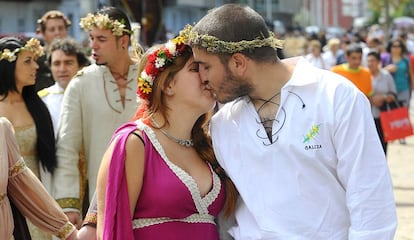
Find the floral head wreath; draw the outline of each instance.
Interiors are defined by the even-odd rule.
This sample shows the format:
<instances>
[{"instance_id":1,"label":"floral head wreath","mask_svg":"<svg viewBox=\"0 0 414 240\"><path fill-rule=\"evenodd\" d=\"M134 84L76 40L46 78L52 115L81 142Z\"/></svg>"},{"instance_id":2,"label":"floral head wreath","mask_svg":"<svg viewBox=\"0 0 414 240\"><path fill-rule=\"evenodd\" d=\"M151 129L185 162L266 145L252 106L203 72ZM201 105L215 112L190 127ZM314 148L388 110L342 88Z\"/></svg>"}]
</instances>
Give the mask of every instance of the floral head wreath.
<instances>
[{"instance_id":1,"label":"floral head wreath","mask_svg":"<svg viewBox=\"0 0 414 240\"><path fill-rule=\"evenodd\" d=\"M14 62L17 58L16 54L23 50L32 52L35 56L36 58L43 55L44 54L44 50L42 46L41 47L40 42L39 40L35 38L31 38L23 47L17 48L15 50L11 51L7 48L0 52L0 61L4 59L10 62Z\"/></svg>"},{"instance_id":2,"label":"floral head wreath","mask_svg":"<svg viewBox=\"0 0 414 240\"><path fill-rule=\"evenodd\" d=\"M148 100L150 95L152 91L153 82L157 76L169 66L175 59L177 57L183 54L187 49L187 45L184 44L184 38L179 36L171 40L161 47L147 56L148 61L146 64L145 68L141 73L138 79L137 95L142 99Z\"/></svg>"},{"instance_id":3,"label":"floral head wreath","mask_svg":"<svg viewBox=\"0 0 414 240\"><path fill-rule=\"evenodd\" d=\"M123 18L120 22L116 19L110 19L108 15L106 14L93 14L89 13L86 17L82 18L81 17L80 24L81 28L82 28L86 31L90 31L94 28L105 29L111 30L113 35L117 36L121 36L125 33L129 34L133 34L131 30L126 29L125 21Z\"/></svg>"},{"instance_id":4,"label":"floral head wreath","mask_svg":"<svg viewBox=\"0 0 414 240\"><path fill-rule=\"evenodd\" d=\"M56 10L51 10L47 12L39 19L37 21L38 24L43 25L48 21L46 20L60 18L64 20L66 26L68 27L71 25L71 21L65 16L63 12Z\"/></svg>"},{"instance_id":5,"label":"floral head wreath","mask_svg":"<svg viewBox=\"0 0 414 240\"><path fill-rule=\"evenodd\" d=\"M236 42L229 42L221 40L216 37L206 34L200 34L193 30L193 26L188 25L180 32L180 36L182 36L187 40L186 44L192 46L199 46L205 48L208 52L213 53L227 53L231 54L244 51L244 50L265 47L279 48L283 48L283 42L285 41L276 38L273 32L269 31L269 37L265 38L258 38L251 40L243 40Z\"/></svg>"}]
</instances>

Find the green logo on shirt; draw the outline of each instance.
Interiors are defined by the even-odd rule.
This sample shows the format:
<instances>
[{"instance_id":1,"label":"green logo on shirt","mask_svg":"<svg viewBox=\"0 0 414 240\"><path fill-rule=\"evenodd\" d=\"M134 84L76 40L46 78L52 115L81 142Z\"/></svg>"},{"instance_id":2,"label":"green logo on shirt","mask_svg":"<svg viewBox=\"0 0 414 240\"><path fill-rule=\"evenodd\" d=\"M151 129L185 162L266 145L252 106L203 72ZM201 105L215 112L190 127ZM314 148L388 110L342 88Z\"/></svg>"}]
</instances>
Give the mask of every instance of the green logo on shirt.
<instances>
[{"instance_id":1,"label":"green logo on shirt","mask_svg":"<svg viewBox=\"0 0 414 240\"><path fill-rule=\"evenodd\" d=\"M319 134L320 124L316 125L317 124L313 124L309 132L304 136L303 143L307 143L311 141L313 139Z\"/></svg>"}]
</instances>

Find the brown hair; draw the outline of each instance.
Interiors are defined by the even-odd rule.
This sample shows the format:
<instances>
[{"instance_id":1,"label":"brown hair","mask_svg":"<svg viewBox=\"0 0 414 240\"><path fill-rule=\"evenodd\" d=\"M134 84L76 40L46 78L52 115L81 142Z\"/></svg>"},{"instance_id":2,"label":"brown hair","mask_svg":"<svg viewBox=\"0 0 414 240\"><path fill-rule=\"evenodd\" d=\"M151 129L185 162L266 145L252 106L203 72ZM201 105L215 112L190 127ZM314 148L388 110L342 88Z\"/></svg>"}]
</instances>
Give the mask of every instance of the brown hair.
<instances>
[{"instance_id":1,"label":"brown hair","mask_svg":"<svg viewBox=\"0 0 414 240\"><path fill-rule=\"evenodd\" d=\"M208 127L212 113L208 112L200 116L197 120L192 129L191 136L194 142L194 147L201 159L210 163L213 169L224 183L226 191L226 201L224 211L224 216L229 217L234 212L238 194L236 188L223 169L218 163L213 150L211 138L208 132ZM163 70L154 80L151 94L148 101L142 100L141 105L138 110L134 119L142 118L142 121L148 124L152 124L149 120L152 115L156 112L160 112L165 120L164 125L160 126L160 128L168 124L167 115L168 117L168 109L163 90L170 84L174 77L185 65L192 55L191 48L187 47L188 51L186 51L181 55L174 59L174 61ZM148 60L148 55L163 45L156 45L151 48L143 55L138 68L139 75L144 70Z\"/></svg>"},{"instance_id":2,"label":"brown hair","mask_svg":"<svg viewBox=\"0 0 414 240\"><path fill-rule=\"evenodd\" d=\"M37 33L44 33L46 29L46 24L47 20L52 19L61 19L63 20L66 27L67 29L70 25L71 27L71 21L65 16L63 12L56 10L51 10L47 12L41 17L41 18L37 20L38 26L37 30L36 28Z\"/></svg>"},{"instance_id":3,"label":"brown hair","mask_svg":"<svg viewBox=\"0 0 414 240\"><path fill-rule=\"evenodd\" d=\"M264 39L270 37L269 30L263 17L248 6L239 4L226 4L211 10L194 26L194 31L200 34L207 34L215 37L223 41L230 42L238 42L244 40ZM240 52L254 61L276 63L279 59L277 54L277 50L271 47L259 47L261 48L248 49ZM222 53L217 55L223 63L226 63L232 54Z\"/></svg>"}]
</instances>

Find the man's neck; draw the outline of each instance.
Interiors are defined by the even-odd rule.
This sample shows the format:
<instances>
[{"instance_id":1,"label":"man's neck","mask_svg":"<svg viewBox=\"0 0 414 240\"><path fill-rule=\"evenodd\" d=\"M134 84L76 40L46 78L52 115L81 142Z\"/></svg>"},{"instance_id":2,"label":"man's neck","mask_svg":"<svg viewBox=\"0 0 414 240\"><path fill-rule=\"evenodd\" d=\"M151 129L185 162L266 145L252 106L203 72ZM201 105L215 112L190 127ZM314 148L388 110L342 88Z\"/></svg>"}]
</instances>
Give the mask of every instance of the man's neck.
<instances>
[{"instance_id":1,"label":"man's neck","mask_svg":"<svg viewBox=\"0 0 414 240\"><path fill-rule=\"evenodd\" d=\"M253 77L253 83L255 87L255 91L249 96L254 99L267 99L271 98L276 93L281 91L281 89L291 77L293 73L294 67L297 61L292 59L288 61L282 61L275 64L269 65L265 65L264 68L259 68L256 72L256 77Z\"/></svg>"},{"instance_id":2,"label":"man's neck","mask_svg":"<svg viewBox=\"0 0 414 240\"><path fill-rule=\"evenodd\" d=\"M119 76L126 76L128 75L129 67L134 64L134 61L128 56L129 57L120 58L120 60L112 64L108 64L107 66L114 77L115 78Z\"/></svg>"}]
</instances>

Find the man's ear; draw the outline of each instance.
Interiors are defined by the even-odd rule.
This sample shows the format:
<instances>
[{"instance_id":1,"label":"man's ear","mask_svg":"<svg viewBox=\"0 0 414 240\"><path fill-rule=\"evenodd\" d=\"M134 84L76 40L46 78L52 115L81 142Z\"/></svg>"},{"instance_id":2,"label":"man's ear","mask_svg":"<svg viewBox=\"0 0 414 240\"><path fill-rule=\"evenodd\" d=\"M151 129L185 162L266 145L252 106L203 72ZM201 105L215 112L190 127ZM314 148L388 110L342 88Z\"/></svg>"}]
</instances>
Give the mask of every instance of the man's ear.
<instances>
[{"instance_id":1,"label":"man's ear","mask_svg":"<svg viewBox=\"0 0 414 240\"><path fill-rule=\"evenodd\" d=\"M126 35L121 36L120 39L121 47L124 49L128 49L130 40L128 35L124 34Z\"/></svg>"},{"instance_id":2,"label":"man's ear","mask_svg":"<svg viewBox=\"0 0 414 240\"><path fill-rule=\"evenodd\" d=\"M230 61L229 60L229 65L233 73L240 75L244 75L248 65L249 59L244 55L240 53L236 53L232 55Z\"/></svg>"}]
</instances>

